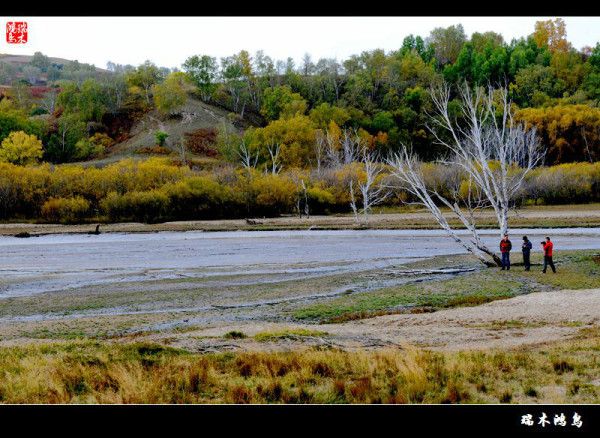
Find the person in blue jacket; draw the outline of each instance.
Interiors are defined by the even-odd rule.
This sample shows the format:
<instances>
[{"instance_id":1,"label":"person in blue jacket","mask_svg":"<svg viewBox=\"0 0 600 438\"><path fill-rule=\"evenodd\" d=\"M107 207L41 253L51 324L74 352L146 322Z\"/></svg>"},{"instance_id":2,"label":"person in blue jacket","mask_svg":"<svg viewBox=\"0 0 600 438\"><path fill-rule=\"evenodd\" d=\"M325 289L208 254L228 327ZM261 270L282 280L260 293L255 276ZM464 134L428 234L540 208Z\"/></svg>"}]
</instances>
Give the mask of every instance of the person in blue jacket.
<instances>
[{"instance_id":1,"label":"person in blue jacket","mask_svg":"<svg viewBox=\"0 0 600 438\"><path fill-rule=\"evenodd\" d=\"M525 269L525 271L529 271L531 266L530 259L530 253L532 248L532 244L530 240L529 240L527 236L523 236L522 252L523 256L523 262Z\"/></svg>"}]
</instances>

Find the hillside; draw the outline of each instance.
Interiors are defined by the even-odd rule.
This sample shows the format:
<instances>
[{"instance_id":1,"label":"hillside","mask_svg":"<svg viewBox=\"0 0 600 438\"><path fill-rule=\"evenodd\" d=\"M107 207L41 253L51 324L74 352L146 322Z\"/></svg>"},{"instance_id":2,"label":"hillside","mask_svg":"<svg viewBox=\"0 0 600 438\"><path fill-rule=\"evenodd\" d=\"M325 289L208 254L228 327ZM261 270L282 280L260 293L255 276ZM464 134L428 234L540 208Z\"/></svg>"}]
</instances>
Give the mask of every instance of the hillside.
<instances>
[{"instance_id":1,"label":"hillside","mask_svg":"<svg viewBox=\"0 0 600 438\"><path fill-rule=\"evenodd\" d=\"M246 126L234 125L228 116L228 112L220 108L206 104L192 97L188 97L186 104L178 110L176 116L162 116L158 111L153 110L143 115L139 120L135 121L129 133L129 138L112 146L107 156L102 161L113 161L123 157L138 156L141 148L150 147L156 145L155 132L161 130L169 135L164 146L174 152L178 152L177 145L184 141L184 135L202 129L217 129L225 125L228 129L239 129Z\"/></svg>"},{"instance_id":2,"label":"hillside","mask_svg":"<svg viewBox=\"0 0 600 438\"><path fill-rule=\"evenodd\" d=\"M25 66L31 62L33 55L22 55L6 54L0 53L0 62L4 62L12 65L16 67L20 67ZM65 66L73 64L79 62L74 60L69 60L64 58L54 57L48 57L49 62L56 65L61 66ZM108 70L97 67L95 67L98 72L108 72Z\"/></svg>"},{"instance_id":3,"label":"hillside","mask_svg":"<svg viewBox=\"0 0 600 438\"><path fill-rule=\"evenodd\" d=\"M228 111L204 103L194 98L189 97L186 104L179 110L177 116L167 117L161 116L156 110L146 113L140 120L135 123L130 132L131 138L117 145L112 150L112 154L124 155L133 152L138 148L156 144L154 133L158 130L166 132L169 136L166 142L166 147L173 148L182 141L184 134L201 129L218 128L224 124L229 128L235 128L228 117Z\"/></svg>"},{"instance_id":4,"label":"hillside","mask_svg":"<svg viewBox=\"0 0 600 438\"><path fill-rule=\"evenodd\" d=\"M0 55L0 98L3 102L0 140L19 130L36 137L42 144L42 156L12 161L40 160L56 164L78 162L110 162L122 157L144 158L149 155L176 155L185 137L198 156L216 159L215 139L220 139L221 160L236 161L235 148L243 147L252 154L259 169L310 169L336 159L323 156L323 140L333 151L340 151L339 138L353 138L382 158L395 155L408 144L418 159L428 162L439 160L447 152L429 128L434 107L431 91L445 84L453 113L464 84L481 93L487 85L502 84L515 121L528 128L534 126L544 157L540 164L551 166L582 161L597 162L600 153L600 46L578 51L568 42L561 19L538 22L533 35L508 42L498 33L466 35L461 25L440 29L427 37L408 35L394 51L376 49L342 59L305 60L301 67L272 58L259 51L252 55L244 50L219 59L200 53L181 61L180 68L162 67L149 60L138 65L107 63L107 71L76 61L49 57L39 52L29 56ZM221 128L234 124L240 135L224 135ZM165 131L167 139L156 140L156 131ZM243 130L250 125L258 129Z\"/></svg>"}]
</instances>

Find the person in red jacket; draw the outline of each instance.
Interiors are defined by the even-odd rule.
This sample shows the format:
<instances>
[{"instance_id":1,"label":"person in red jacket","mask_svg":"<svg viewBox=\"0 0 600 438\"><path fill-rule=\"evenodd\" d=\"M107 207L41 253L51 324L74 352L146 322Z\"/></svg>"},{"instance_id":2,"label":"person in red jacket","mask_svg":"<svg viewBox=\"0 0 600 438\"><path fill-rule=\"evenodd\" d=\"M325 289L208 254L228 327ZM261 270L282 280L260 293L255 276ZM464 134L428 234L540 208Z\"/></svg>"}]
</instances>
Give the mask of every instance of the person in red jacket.
<instances>
[{"instance_id":1,"label":"person in red jacket","mask_svg":"<svg viewBox=\"0 0 600 438\"><path fill-rule=\"evenodd\" d=\"M510 252L512 248L512 244L508 237L506 233L500 243L500 248L502 259L502 270L510 270Z\"/></svg>"},{"instance_id":2,"label":"person in red jacket","mask_svg":"<svg viewBox=\"0 0 600 438\"><path fill-rule=\"evenodd\" d=\"M554 265L552 257L553 257L553 243L550 239L550 237L546 237L546 242L541 242L544 254L543 273L546 273L547 267L549 265L554 273L556 273L556 269Z\"/></svg>"}]
</instances>

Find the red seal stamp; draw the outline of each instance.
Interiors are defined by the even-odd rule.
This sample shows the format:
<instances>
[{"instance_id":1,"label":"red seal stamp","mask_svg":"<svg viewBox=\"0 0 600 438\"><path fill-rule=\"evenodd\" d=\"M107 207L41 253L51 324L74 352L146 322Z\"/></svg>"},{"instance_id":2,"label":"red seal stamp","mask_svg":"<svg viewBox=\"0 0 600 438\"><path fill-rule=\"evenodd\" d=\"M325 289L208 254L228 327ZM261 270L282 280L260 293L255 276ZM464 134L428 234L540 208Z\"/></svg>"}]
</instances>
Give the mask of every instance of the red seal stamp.
<instances>
[{"instance_id":1,"label":"red seal stamp","mask_svg":"<svg viewBox=\"0 0 600 438\"><path fill-rule=\"evenodd\" d=\"M23 44L27 43L28 39L28 29L27 22L7 22L6 27L6 39L7 43L12 44Z\"/></svg>"}]
</instances>

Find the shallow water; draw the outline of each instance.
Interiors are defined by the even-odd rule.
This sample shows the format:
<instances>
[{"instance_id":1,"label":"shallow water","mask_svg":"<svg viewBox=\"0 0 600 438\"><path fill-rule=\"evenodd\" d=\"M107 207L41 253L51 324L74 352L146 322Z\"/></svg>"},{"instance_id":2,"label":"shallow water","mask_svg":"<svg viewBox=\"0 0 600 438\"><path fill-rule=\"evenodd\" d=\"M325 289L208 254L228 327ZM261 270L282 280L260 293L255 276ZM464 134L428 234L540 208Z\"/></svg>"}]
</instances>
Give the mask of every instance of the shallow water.
<instances>
[{"instance_id":1,"label":"shallow water","mask_svg":"<svg viewBox=\"0 0 600 438\"><path fill-rule=\"evenodd\" d=\"M465 253L463 249L440 230L356 230L322 231L309 231L176 232L143 233L115 233L96 235L48 235L23 239L11 237L0 237L0 298L31 295L37 293L101 284L223 275L262 274L266 276L281 274L304 276L384 268L434 256ZM551 233L558 256L563 249L600 249L600 228L551 229ZM519 260L518 248L523 234L530 236L536 251L548 230L526 229L512 229L512 240ZM483 240L494 249L498 243L497 230L483 230Z\"/></svg>"}]
</instances>

